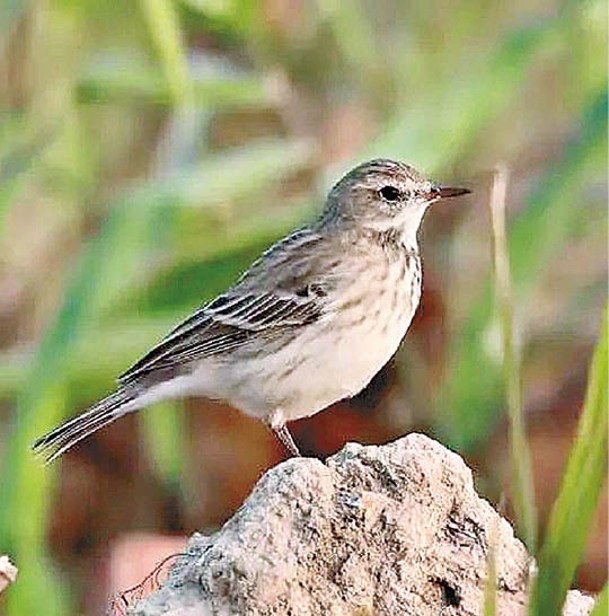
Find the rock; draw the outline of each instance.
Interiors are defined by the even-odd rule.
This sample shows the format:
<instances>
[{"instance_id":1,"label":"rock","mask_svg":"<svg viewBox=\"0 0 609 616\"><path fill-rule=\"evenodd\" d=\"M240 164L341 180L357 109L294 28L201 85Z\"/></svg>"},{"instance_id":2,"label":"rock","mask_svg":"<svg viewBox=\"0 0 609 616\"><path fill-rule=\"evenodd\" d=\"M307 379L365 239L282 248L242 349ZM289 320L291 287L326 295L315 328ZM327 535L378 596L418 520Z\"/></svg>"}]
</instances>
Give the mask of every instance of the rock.
<instances>
[{"instance_id":1,"label":"rock","mask_svg":"<svg viewBox=\"0 0 609 616\"><path fill-rule=\"evenodd\" d=\"M474 491L472 474L459 456L423 435L413 434L385 446L349 445L325 462L306 458L292 458L267 472L235 515L213 536L192 536L187 552L173 569L163 587L129 610L133 616L199 616L232 614L313 616L372 615L481 615L491 546L496 558L498 615L525 615L526 586L531 560L521 542L514 537L511 525ZM563 614L570 616L589 614L594 600L572 591Z\"/></svg>"}]
</instances>

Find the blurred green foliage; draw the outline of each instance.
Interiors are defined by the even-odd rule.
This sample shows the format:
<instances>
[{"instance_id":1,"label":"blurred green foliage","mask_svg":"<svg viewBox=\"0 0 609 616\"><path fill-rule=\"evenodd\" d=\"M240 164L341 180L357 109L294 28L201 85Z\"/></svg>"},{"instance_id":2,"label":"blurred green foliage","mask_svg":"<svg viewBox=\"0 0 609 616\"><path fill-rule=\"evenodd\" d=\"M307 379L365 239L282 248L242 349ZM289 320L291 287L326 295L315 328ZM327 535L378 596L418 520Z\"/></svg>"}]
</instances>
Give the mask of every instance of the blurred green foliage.
<instances>
[{"instance_id":1,"label":"blurred green foliage","mask_svg":"<svg viewBox=\"0 0 609 616\"><path fill-rule=\"evenodd\" d=\"M0 235L5 269L20 272L26 299L15 316L8 309L0 365L0 398L9 404L0 439L0 490L0 536L0 548L14 556L21 569L20 581L6 597L5 614L66 614L75 609L72 584L63 582L50 562L46 546L50 501L57 468L44 468L30 455L29 444L43 431L108 390L111 380L180 318L224 288L271 241L312 214L311 181L302 190L288 190L292 179L321 172L325 181L338 175L337 165L329 165L324 133L334 126L329 111L350 104L363 111L344 152L354 160L377 155L403 159L438 177L491 169L499 159L514 162L535 142L549 142L551 153L540 166L533 158L520 209L510 221L508 233L520 342L526 353L527 317L543 275L571 241L596 237L606 230L605 198L607 157L607 5L600 0L547 3L490 3L477 0L447 6L438 0L422 3L311 0L287 10L280 4L247 0L35 1L4 1L0 10ZM444 380L431 388L435 397L428 410L445 443L467 452L486 442L503 409L502 357L489 342L497 326L489 267L472 294L447 298L451 337ZM183 482L181 415L166 407L163 413L142 414L148 451L161 478L172 484ZM593 276L584 279L588 288L571 287L572 312L597 320L606 284ZM230 144L217 143L217 119L231 113L276 118L261 131L244 128ZM552 555L561 545L563 528L552 533L541 561L543 580L553 579ZM438 241L437 251L459 251L465 242L446 234ZM583 539L579 537L560 588L571 581ZM583 428L576 452L591 447ZM50 253L45 240L65 248Z\"/></svg>"},{"instance_id":2,"label":"blurred green foliage","mask_svg":"<svg viewBox=\"0 0 609 616\"><path fill-rule=\"evenodd\" d=\"M597 602L592 611L590 616L603 616L608 613L609 609L609 589L606 583L602 590L597 599Z\"/></svg>"},{"instance_id":3,"label":"blurred green foliage","mask_svg":"<svg viewBox=\"0 0 609 616\"><path fill-rule=\"evenodd\" d=\"M530 613L534 616L551 616L560 612L585 549L590 527L607 474L607 453L609 422L608 406L609 374L608 350L609 330L606 311L599 342L592 361L585 404L579 424L578 433L563 476L562 487L553 507L544 544L539 555L539 572L533 586Z\"/></svg>"}]
</instances>

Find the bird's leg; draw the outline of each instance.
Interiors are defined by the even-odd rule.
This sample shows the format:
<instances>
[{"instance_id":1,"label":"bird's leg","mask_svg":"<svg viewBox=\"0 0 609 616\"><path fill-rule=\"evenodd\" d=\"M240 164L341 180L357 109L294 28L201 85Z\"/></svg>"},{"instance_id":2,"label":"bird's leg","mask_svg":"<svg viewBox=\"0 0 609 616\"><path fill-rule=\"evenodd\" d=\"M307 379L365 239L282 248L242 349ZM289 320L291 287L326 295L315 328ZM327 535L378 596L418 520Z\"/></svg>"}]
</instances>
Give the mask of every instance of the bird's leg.
<instances>
[{"instance_id":1,"label":"bird's leg","mask_svg":"<svg viewBox=\"0 0 609 616\"><path fill-rule=\"evenodd\" d=\"M276 408L266 419L267 423L290 454L295 457L300 457L301 454L290 433L286 425L286 419L283 410L280 408Z\"/></svg>"},{"instance_id":2,"label":"bird's leg","mask_svg":"<svg viewBox=\"0 0 609 616\"><path fill-rule=\"evenodd\" d=\"M301 454L290 433L286 425L282 424L283 425L273 425L271 426L273 430L279 439L292 456L300 458Z\"/></svg>"}]
</instances>

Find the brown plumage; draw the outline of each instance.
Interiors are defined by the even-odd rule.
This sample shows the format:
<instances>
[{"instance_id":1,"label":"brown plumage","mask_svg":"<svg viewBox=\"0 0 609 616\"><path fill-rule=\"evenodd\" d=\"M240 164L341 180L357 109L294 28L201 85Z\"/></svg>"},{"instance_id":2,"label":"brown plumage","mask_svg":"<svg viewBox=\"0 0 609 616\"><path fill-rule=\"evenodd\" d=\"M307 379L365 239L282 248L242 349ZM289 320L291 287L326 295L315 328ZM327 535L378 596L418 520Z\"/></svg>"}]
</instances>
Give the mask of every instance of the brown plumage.
<instances>
[{"instance_id":1,"label":"brown plumage","mask_svg":"<svg viewBox=\"0 0 609 616\"><path fill-rule=\"evenodd\" d=\"M333 186L319 220L271 246L227 292L194 313L120 377L117 391L36 441L34 448L55 458L87 436L125 414L166 398L197 395L223 400L269 424L293 455L299 452L286 427L286 422L316 413L338 400L358 393L394 353L407 330L418 305L421 292L421 263L416 235L427 207L436 201L470 192L465 189L437 187L408 165L390 160L374 160L356 167Z\"/></svg>"}]
</instances>

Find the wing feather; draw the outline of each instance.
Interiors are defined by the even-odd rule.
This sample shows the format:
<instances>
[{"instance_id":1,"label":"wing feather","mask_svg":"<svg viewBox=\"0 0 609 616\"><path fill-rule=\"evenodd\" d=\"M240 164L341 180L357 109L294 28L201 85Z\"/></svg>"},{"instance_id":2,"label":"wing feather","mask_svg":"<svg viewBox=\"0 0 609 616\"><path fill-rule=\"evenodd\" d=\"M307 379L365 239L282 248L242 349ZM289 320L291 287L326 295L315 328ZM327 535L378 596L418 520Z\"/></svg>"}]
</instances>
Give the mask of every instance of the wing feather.
<instances>
[{"instance_id":1,"label":"wing feather","mask_svg":"<svg viewBox=\"0 0 609 616\"><path fill-rule=\"evenodd\" d=\"M232 289L201 308L171 331L162 341L119 378L120 383L125 384L158 370L176 369L208 357L232 351L248 343L252 337L262 338L273 337L283 328L300 328L317 320L326 310L325 294L309 293L310 288L318 290L324 286L315 276L319 271L314 262L316 251L309 249L322 238L312 232L299 231L268 250L237 283ZM297 276L290 273L285 264L293 250L298 250Z\"/></svg>"}]
</instances>

